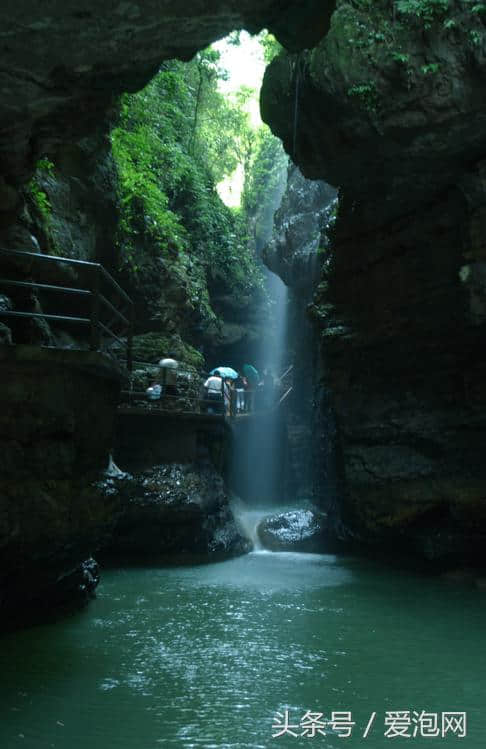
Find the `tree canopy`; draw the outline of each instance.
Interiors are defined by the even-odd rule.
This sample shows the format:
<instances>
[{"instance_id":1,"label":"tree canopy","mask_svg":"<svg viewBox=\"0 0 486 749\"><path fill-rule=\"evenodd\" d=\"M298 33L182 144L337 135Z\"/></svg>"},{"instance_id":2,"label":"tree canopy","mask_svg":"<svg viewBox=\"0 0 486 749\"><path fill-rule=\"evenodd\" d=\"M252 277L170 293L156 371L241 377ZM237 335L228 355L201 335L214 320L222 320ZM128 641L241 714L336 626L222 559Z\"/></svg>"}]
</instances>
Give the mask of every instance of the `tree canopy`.
<instances>
[{"instance_id":1,"label":"tree canopy","mask_svg":"<svg viewBox=\"0 0 486 749\"><path fill-rule=\"evenodd\" d=\"M119 175L120 220L118 233L121 267L131 287L139 288L139 297L148 294L149 317L153 320L161 319L160 307L166 303L166 296L154 279L162 264L184 290L187 326L199 329L219 323L212 305L209 287L216 276L229 293L237 297L264 293L264 276L254 240L258 218L278 173L286 166L282 146L264 125L259 128L252 127L247 102L256 92L244 86L233 96L223 96L217 84L227 76L217 50L211 48L199 53L189 63L167 61L144 91L122 96L120 118L112 134L113 151ZM245 170L241 207L233 209L224 204L217 191L218 184L238 168Z\"/></svg>"}]
</instances>

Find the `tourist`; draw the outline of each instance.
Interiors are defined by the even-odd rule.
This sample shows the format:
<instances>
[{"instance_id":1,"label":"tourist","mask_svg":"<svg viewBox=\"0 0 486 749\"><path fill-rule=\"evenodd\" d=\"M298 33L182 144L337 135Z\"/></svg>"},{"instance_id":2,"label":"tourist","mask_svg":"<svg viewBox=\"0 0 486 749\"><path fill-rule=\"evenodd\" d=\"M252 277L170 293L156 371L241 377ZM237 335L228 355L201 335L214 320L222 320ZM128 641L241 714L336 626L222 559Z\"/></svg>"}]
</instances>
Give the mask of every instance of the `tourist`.
<instances>
[{"instance_id":1,"label":"tourist","mask_svg":"<svg viewBox=\"0 0 486 749\"><path fill-rule=\"evenodd\" d=\"M244 412L249 413L253 408L253 390L250 382L247 377L242 377L244 392Z\"/></svg>"},{"instance_id":2,"label":"tourist","mask_svg":"<svg viewBox=\"0 0 486 749\"><path fill-rule=\"evenodd\" d=\"M223 396L223 379L218 375L215 374L208 377L208 378L204 384L205 394L205 399L207 402L207 413L221 413L224 411Z\"/></svg>"},{"instance_id":3,"label":"tourist","mask_svg":"<svg viewBox=\"0 0 486 749\"><path fill-rule=\"evenodd\" d=\"M234 390L231 378L227 378L224 382L224 410L226 415L229 416L231 415L231 412L233 397Z\"/></svg>"},{"instance_id":4,"label":"tourist","mask_svg":"<svg viewBox=\"0 0 486 749\"><path fill-rule=\"evenodd\" d=\"M245 379L240 373L234 384L235 388L236 396L236 414L242 413L245 409L245 387L244 383Z\"/></svg>"},{"instance_id":5,"label":"tourist","mask_svg":"<svg viewBox=\"0 0 486 749\"><path fill-rule=\"evenodd\" d=\"M148 400L159 400L161 397L162 389L160 384L152 382L150 386L146 389L145 393Z\"/></svg>"},{"instance_id":6,"label":"tourist","mask_svg":"<svg viewBox=\"0 0 486 749\"><path fill-rule=\"evenodd\" d=\"M164 358L160 360L158 365L161 371L161 383L163 390L163 395L175 396L177 393L177 371L180 363L170 356L168 358Z\"/></svg>"}]
</instances>

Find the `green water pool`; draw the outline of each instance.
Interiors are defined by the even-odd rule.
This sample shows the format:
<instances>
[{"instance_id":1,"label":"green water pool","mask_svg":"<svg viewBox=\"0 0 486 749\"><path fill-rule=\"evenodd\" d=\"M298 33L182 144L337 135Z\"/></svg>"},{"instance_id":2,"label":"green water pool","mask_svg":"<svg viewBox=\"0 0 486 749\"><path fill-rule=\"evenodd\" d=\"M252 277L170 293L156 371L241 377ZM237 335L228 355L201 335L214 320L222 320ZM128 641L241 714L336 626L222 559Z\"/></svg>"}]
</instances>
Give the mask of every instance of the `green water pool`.
<instances>
[{"instance_id":1,"label":"green water pool","mask_svg":"<svg viewBox=\"0 0 486 749\"><path fill-rule=\"evenodd\" d=\"M386 747L397 746L486 748L486 591L391 569L367 561L323 555L255 553L229 561L202 566L105 570L97 598L85 610L56 623L36 627L2 637L0 749L116 749L290 747Z\"/></svg>"}]
</instances>

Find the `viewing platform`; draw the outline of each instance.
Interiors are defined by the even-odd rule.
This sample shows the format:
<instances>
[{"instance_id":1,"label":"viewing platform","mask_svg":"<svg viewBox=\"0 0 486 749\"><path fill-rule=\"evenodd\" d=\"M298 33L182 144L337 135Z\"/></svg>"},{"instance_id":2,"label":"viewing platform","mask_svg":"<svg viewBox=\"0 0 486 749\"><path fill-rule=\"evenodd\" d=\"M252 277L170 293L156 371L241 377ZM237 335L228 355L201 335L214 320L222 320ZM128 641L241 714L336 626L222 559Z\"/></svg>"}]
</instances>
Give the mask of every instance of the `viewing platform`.
<instances>
[{"instance_id":1,"label":"viewing platform","mask_svg":"<svg viewBox=\"0 0 486 749\"><path fill-rule=\"evenodd\" d=\"M280 408L287 402L293 391L292 377L293 369L292 364L276 381L273 393L273 402L268 403L263 392L259 393L257 389L246 390L246 409L237 409L237 393L235 389L231 390L229 404L223 400L223 394L220 400L209 400L202 387L207 376L177 368L177 384L172 393L161 392L160 398L150 400L146 390L123 390L121 394L121 402L118 408L118 414L143 416L145 415L170 417L175 414L182 419L198 420L202 422L213 422L222 421L230 423L236 421L249 419L270 413ZM157 369L157 365L138 362L133 363L152 370ZM187 385L192 381L192 389ZM182 392L176 392L180 388Z\"/></svg>"}]
</instances>

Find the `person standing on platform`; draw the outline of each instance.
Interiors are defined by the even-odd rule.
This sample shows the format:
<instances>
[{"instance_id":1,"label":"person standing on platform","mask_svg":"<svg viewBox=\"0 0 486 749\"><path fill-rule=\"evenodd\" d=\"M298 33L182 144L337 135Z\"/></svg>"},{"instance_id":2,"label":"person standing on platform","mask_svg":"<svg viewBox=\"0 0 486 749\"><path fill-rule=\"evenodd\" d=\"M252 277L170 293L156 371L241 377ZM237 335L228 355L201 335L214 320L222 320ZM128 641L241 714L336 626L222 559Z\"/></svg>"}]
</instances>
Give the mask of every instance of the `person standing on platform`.
<instances>
[{"instance_id":1,"label":"person standing on platform","mask_svg":"<svg viewBox=\"0 0 486 749\"><path fill-rule=\"evenodd\" d=\"M245 378L240 374L234 384L235 389L236 393L236 414L244 413L245 408L245 393L244 382Z\"/></svg>"},{"instance_id":2,"label":"person standing on platform","mask_svg":"<svg viewBox=\"0 0 486 749\"><path fill-rule=\"evenodd\" d=\"M231 416L231 409L233 389L232 382L230 378L226 378L224 381L224 409L227 416Z\"/></svg>"},{"instance_id":3,"label":"person standing on platform","mask_svg":"<svg viewBox=\"0 0 486 749\"><path fill-rule=\"evenodd\" d=\"M162 395L176 396L177 392L177 371L179 367L179 363L174 358L168 357L160 360L158 365L161 371L161 375Z\"/></svg>"},{"instance_id":4,"label":"person standing on platform","mask_svg":"<svg viewBox=\"0 0 486 749\"><path fill-rule=\"evenodd\" d=\"M208 377L208 378L204 384L205 392L205 398L207 402L207 413L224 413L224 400L223 379L218 375L215 374Z\"/></svg>"}]
</instances>

